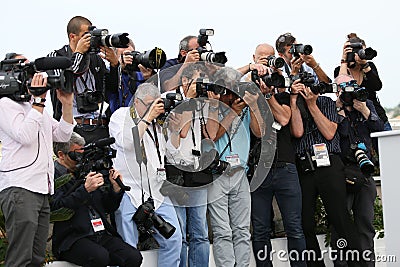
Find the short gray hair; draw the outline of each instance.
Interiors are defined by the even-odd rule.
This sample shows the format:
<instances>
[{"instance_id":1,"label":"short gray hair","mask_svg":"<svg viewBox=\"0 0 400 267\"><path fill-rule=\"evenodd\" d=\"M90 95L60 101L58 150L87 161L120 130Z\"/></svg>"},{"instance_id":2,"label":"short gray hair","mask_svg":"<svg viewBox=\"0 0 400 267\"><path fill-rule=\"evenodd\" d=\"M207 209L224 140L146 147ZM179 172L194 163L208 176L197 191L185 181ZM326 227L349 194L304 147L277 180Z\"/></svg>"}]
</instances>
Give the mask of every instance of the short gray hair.
<instances>
[{"instance_id":1,"label":"short gray hair","mask_svg":"<svg viewBox=\"0 0 400 267\"><path fill-rule=\"evenodd\" d=\"M189 35L185 37L180 41L179 46L179 51L181 50L188 51L189 49L189 41L195 38L196 38L198 37L191 35Z\"/></svg>"},{"instance_id":2,"label":"short gray hair","mask_svg":"<svg viewBox=\"0 0 400 267\"><path fill-rule=\"evenodd\" d=\"M224 81L225 85L231 84L229 85L231 85L239 81L243 75L238 71L235 69L231 67L223 67L217 71L214 75L214 77L213 77L215 81L222 80Z\"/></svg>"},{"instance_id":3,"label":"short gray hair","mask_svg":"<svg viewBox=\"0 0 400 267\"><path fill-rule=\"evenodd\" d=\"M134 96L134 99L138 99L136 98L143 100L145 96L149 95L155 99L160 97L161 96L160 91L158 88L158 87L151 83L143 83L138 86Z\"/></svg>"},{"instance_id":4,"label":"short gray hair","mask_svg":"<svg viewBox=\"0 0 400 267\"><path fill-rule=\"evenodd\" d=\"M85 140L82 136L75 132L72 132L70 139L68 142L54 142L53 145L53 151L56 156L58 155L58 151L60 151L66 154L69 152L70 148L73 144L76 144L81 146L85 145Z\"/></svg>"}]
</instances>

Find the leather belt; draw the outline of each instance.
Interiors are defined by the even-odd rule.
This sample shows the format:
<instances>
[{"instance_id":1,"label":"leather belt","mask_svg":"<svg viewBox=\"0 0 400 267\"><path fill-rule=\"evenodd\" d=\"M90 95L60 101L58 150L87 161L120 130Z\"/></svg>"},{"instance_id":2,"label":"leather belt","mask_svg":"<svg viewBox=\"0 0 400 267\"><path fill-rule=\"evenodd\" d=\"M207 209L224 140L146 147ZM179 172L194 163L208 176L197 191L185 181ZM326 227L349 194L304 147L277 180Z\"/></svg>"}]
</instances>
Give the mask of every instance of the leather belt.
<instances>
[{"instance_id":1,"label":"leather belt","mask_svg":"<svg viewBox=\"0 0 400 267\"><path fill-rule=\"evenodd\" d=\"M78 125L97 125L99 121L98 119L83 118L77 117L76 116L75 120ZM108 121L105 119L100 119L100 125L108 125Z\"/></svg>"}]
</instances>

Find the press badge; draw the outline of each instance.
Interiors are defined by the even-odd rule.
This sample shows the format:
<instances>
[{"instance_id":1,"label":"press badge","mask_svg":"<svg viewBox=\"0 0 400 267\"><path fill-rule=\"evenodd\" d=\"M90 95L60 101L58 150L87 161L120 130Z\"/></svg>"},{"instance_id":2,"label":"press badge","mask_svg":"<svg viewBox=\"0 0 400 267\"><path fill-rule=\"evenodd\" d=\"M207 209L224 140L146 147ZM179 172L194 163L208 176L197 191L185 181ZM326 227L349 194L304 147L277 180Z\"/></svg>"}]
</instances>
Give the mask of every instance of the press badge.
<instances>
[{"instance_id":1,"label":"press badge","mask_svg":"<svg viewBox=\"0 0 400 267\"><path fill-rule=\"evenodd\" d=\"M105 230L105 228L101 219L102 218L95 218L97 219L92 219L91 222L94 232L96 232L100 231Z\"/></svg>"},{"instance_id":2,"label":"press badge","mask_svg":"<svg viewBox=\"0 0 400 267\"><path fill-rule=\"evenodd\" d=\"M235 167L240 166L240 158L239 158L238 154L231 154L233 155L226 156L226 160L230 165L231 167Z\"/></svg>"},{"instance_id":3,"label":"press badge","mask_svg":"<svg viewBox=\"0 0 400 267\"><path fill-rule=\"evenodd\" d=\"M330 166L329 154L325 143L320 143L322 144L314 144L313 147L315 158L317 166L318 167L326 166Z\"/></svg>"},{"instance_id":4,"label":"press badge","mask_svg":"<svg viewBox=\"0 0 400 267\"><path fill-rule=\"evenodd\" d=\"M165 168L157 168L157 178L158 182L162 182L162 181L166 180L166 172Z\"/></svg>"}]
</instances>

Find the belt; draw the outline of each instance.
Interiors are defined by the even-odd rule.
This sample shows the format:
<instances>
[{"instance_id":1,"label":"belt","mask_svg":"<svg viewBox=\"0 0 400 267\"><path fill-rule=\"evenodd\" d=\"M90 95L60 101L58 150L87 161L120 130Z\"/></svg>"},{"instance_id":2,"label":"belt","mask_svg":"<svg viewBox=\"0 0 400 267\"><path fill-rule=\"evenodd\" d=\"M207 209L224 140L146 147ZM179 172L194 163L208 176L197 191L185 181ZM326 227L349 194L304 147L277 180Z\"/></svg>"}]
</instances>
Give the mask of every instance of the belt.
<instances>
[{"instance_id":1,"label":"belt","mask_svg":"<svg viewBox=\"0 0 400 267\"><path fill-rule=\"evenodd\" d=\"M286 167L289 163L285 162L275 162L271 164L271 168L282 168Z\"/></svg>"},{"instance_id":2,"label":"belt","mask_svg":"<svg viewBox=\"0 0 400 267\"><path fill-rule=\"evenodd\" d=\"M108 125L108 121L105 119L100 119L100 123L99 120L97 119L83 118L77 117L75 118L74 118L78 125L97 125L98 123L98 121L100 125Z\"/></svg>"}]
</instances>

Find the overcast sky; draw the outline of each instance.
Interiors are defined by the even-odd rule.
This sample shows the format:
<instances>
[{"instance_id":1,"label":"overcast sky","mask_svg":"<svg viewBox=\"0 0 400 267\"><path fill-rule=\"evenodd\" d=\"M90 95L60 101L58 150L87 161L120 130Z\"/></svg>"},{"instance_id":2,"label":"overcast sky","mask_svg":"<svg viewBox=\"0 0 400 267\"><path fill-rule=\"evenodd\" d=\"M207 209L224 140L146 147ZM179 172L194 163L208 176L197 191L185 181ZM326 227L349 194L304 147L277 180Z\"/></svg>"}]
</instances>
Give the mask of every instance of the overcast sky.
<instances>
[{"instance_id":1,"label":"overcast sky","mask_svg":"<svg viewBox=\"0 0 400 267\"><path fill-rule=\"evenodd\" d=\"M299 43L310 44L314 49L313 55L329 76L333 79L333 70L340 62L342 47L348 33L354 32L364 39L367 45L378 51L378 56L373 60L377 67L384 86L378 95L383 107L394 107L400 103L400 87L397 81L400 58L398 49L400 42L398 9L393 7L395 1L346 1L342 0L330 1L315 0L259 1L211 1L207 0L199 1L154 0L150 1L78 1L74 0L66 1L2 1L2 11L0 17L0 34L1 38L0 55L1 59L8 52L23 53L31 60L44 56L54 49L58 49L68 42L66 28L69 19L76 15L81 15L90 19L95 27L108 29L110 33L128 32L135 44L138 51L143 52L158 46L166 52L168 58L177 57L179 40L188 35L197 35L200 28L214 28L215 36L208 38L215 52L225 51L228 58L227 65L237 68L251 62L256 45L265 42L273 45L280 34L290 32L296 37Z\"/></svg>"}]
</instances>

